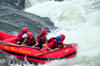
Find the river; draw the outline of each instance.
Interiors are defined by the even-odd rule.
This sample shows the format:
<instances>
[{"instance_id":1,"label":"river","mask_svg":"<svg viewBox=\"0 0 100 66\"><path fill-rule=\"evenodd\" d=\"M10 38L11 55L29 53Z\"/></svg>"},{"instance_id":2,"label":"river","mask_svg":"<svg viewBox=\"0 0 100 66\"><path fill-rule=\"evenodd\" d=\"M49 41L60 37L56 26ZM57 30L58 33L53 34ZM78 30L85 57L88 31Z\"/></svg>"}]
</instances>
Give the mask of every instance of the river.
<instances>
[{"instance_id":1,"label":"river","mask_svg":"<svg viewBox=\"0 0 100 66\"><path fill-rule=\"evenodd\" d=\"M100 1L98 0L66 0L62 1L46 0L28 0L25 2L25 6L26 6L24 10L19 10L15 9L14 8L12 12L10 8L3 8L3 5L1 9L0 7L0 12L2 12L0 15L0 30L14 35L17 35L20 30L24 27L26 27L32 32L36 35L35 36L40 32L40 30L44 28L48 30L48 32L47 37L49 38L53 36L57 36L61 34L65 34L66 36L66 38L64 42L69 44L72 43L78 43L77 57L67 60L63 59L64 60L55 60L49 63L43 64L44 65L39 64L36 66L100 66L100 29ZM1 54L0 57L1 57L0 62L1 60L0 64L3 66L35 66L35 64L33 62L32 64L27 61L28 60L23 61L16 58L15 57L4 54ZM7 62L8 61L10 62ZM14 62L11 62L12 61ZM19 61L21 62L18 62Z\"/></svg>"}]
</instances>

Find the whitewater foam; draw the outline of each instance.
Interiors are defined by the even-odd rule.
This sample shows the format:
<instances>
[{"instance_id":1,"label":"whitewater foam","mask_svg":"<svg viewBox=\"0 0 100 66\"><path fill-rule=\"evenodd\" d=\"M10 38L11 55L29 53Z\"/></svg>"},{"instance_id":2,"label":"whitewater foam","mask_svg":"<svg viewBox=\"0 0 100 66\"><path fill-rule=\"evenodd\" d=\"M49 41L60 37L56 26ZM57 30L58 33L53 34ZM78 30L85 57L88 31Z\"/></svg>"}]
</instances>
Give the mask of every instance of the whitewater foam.
<instances>
[{"instance_id":1,"label":"whitewater foam","mask_svg":"<svg viewBox=\"0 0 100 66\"><path fill-rule=\"evenodd\" d=\"M70 0L72 1L65 0L67 1L60 2L50 1L46 2L38 3L35 5L27 9L25 9L26 12L33 13L42 17L48 17L53 21L55 26L59 28L56 30L52 30L51 33L50 32L47 36L49 39L50 37L60 35L62 33L66 35L66 38L64 42L67 43L78 43L78 49L77 56L75 58L68 60L59 60L53 61L50 63L48 63L41 66L99 66L100 65L99 61L100 63L100 51L99 53L100 45L100 25L99 27L100 23L100 11L97 7L97 4L95 9L95 6L92 4L96 2L94 0L90 1L92 0ZM40 66L42 65L38 65Z\"/></svg>"}]
</instances>

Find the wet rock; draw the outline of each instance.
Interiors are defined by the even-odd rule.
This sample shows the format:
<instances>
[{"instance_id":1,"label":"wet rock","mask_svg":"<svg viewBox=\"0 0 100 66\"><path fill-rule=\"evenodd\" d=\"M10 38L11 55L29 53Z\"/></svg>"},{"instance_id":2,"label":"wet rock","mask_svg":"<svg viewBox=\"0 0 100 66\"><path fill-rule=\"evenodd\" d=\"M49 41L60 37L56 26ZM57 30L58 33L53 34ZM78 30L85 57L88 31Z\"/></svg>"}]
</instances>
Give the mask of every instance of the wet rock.
<instances>
[{"instance_id":1,"label":"wet rock","mask_svg":"<svg viewBox=\"0 0 100 66\"><path fill-rule=\"evenodd\" d=\"M25 0L0 0L0 4L7 6L6 5L9 7L13 7L13 8L21 10L25 8L24 6L25 2Z\"/></svg>"},{"instance_id":2,"label":"wet rock","mask_svg":"<svg viewBox=\"0 0 100 66\"><path fill-rule=\"evenodd\" d=\"M29 13L25 12L22 10L21 9L23 8L16 7L18 6L13 3L17 3L17 0L15 0L11 2L11 0L3 0L5 1L1 0L0 1L0 30L5 32L10 33L13 31L13 32L17 32L21 31L23 27L27 27L29 30L30 31L34 33L36 36L41 30L42 29L47 29L49 33L49 29L54 29L55 27L54 28L54 23L52 21L51 22L49 18L45 17L41 17L34 14Z\"/></svg>"}]
</instances>

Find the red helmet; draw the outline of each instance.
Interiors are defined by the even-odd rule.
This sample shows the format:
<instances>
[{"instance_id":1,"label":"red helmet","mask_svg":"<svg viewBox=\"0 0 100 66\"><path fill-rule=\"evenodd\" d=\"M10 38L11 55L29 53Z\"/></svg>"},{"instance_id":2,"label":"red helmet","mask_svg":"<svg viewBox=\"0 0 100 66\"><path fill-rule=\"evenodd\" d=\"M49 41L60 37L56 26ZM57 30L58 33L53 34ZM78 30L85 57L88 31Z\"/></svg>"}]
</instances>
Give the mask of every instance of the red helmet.
<instances>
[{"instance_id":1,"label":"red helmet","mask_svg":"<svg viewBox=\"0 0 100 66\"><path fill-rule=\"evenodd\" d=\"M28 29L27 28L23 28L22 31L22 32L27 33L28 31Z\"/></svg>"},{"instance_id":2,"label":"red helmet","mask_svg":"<svg viewBox=\"0 0 100 66\"><path fill-rule=\"evenodd\" d=\"M33 33L32 32L28 32L27 35L28 39L30 36L33 36Z\"/></svg>"},{"instance_id":3,"label":"red helmet","mask_svg":"<svg viewBox=\"0 0 100 66\"><path fill-rule=\"evenodd\" d=\"M42 29L41 32L42 34L46 35L47 34L47 30L46 29Z\"/></svg>"},{"instance_id":4,"label":"red helmet","mask_svg":"<svg viewBox=\"0 0 100 66\"><path fill-rule=\"evenodd\" d=\"M64 34L60 34L60 37L62 38L62 42L65 38L65 35Z\"/></svg>"}]
</instances>

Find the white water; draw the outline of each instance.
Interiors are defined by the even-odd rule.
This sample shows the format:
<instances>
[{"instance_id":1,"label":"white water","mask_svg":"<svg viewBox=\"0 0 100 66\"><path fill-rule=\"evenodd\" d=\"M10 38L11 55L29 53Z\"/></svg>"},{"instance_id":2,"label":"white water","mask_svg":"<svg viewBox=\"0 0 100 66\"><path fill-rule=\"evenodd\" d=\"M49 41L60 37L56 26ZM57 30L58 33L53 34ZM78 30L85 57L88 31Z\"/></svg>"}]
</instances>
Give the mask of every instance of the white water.
<instances>
[{"instance_id":1,"label":"white water","mask_svg":"<svg viewBox=\"0 0 100 66\"><path fill-rule=\"evenodd\" d=\"M25 0L25 7L27 8L38 3L45 2L46 1L50 1L48 0Z\"/></svg>"},{"instance_id":2,"label":"white water","mask_svg":"<svg viewBox=\"0 0 100 66\"><path fill-rule=\"evenodd\" d=\"M31 7L25 10L26 12L33 13L42 17L48 17L53 21L55 26L59 28L56 30L51 30L51 34L50 32L47 36L49 38L53 36L56 36L62 33L66 35L66 38L64 42L67 43L78 43L78 49L77 56L75 58L67 60L56 60L49 63L43 65L39 64L38 66L100 66L100 8L99 10L100 5L98 4L94 4L94 5L92 4L98 1L96 0L66 0L67 1L59 2L51 1L47 1L39 3L39 2L34 5ZM33 66L31 64L27 66ZM35 0L33 1L38 1L36 0ZM29 0L31 1L33 0ZM26 66L28 65L24 65Z\"/></svg>"}]
</instances>

